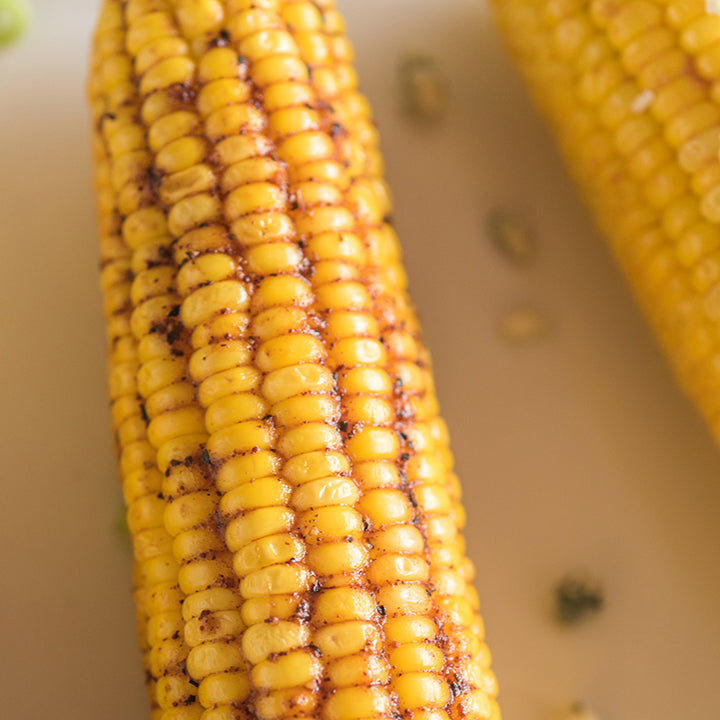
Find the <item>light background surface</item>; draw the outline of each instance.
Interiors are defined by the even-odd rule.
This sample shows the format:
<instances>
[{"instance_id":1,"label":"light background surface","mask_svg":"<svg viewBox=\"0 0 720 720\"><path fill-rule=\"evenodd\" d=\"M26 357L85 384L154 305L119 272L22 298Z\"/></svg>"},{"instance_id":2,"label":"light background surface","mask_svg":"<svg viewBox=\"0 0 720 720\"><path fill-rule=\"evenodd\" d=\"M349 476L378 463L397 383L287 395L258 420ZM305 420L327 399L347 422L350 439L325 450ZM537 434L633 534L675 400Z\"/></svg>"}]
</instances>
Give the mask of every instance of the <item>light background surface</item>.
<instances>
[{"instance_id":1,"label":"light background surface","mask_svg":"<svg viewBox=\"0 0 720 720\"><path fill-rule=\"evenodd\" d=\"M604 720L715 718L720 701L720 454L674 382L572 189L503 52L482 0L340 0L356 47L362 87L370 97L379 124L411 286L433 355L439 393L465 490L469 540L506 720L545 720L566 703L581 698ZM116 482L105 395L104 358L84 92L88 40L96 10L90 0L35 0L35 24L20 45L0 52L0 378L0 478L0 698L3 716L17 720L126 720L147 716L129 599L129 550L116 528L122 502ZM412 124L399 111L396 65L408 52L431 53L448 79L451 95L445 119L431 130ZM572 570L588 571L603 581L608 603L602 615L574 630L560 628L548 618L549 590L559 577ZM507 263L490 245L483 229L487 213L502 205L530 220L540 252L535 266L523 270ZM548 338L525 347L508 346L496 329L507 310L524 303L540 308L553 323Z\"/></svg>"}]
</instances>

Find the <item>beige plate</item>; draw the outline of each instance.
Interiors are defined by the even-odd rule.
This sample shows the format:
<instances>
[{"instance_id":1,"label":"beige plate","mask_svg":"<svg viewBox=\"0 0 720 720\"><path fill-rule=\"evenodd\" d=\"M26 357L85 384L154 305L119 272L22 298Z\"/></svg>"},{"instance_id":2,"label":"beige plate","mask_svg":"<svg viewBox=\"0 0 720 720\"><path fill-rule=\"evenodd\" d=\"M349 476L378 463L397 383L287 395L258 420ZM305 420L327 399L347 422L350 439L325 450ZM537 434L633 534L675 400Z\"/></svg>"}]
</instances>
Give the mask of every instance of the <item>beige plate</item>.
<instances>
[{"instance_id":1,"label":"beige plate","mask_svg":"<svg viewBox=\"0 0 720 720\"><path fill-rule=\"evenodd\" d=\"M566 702L584 698L601 720L715 718L720 704L720 455L675 385L570 186L505 57L480 0L343 0L362 78L380 126L412 288L434 356L438 386L466 493L470 542L506 720L544 720ZM87 41L95 12L92 0L35 0L36 22L22 44L0 53L0 243L3 281L0 285L2 494L0 505L0 695L3 716L17 720L127 720L147 717L129 597L129 554L115 526L120 513L105 399L103 344L83 87ZM420 127L400 114L394 68L409 52L431 53L447 77L450 91L447 112L435 127ZM558 628L548 617L549 590L560 576L579 569L602 579L608 602L603 613L577 629ZM533 267L517 268L498 255L484 233L484 217L500 206L526 217L537 235L538 257ZM517 306L539 308L550 323L545 338L508 344L496 331L505 314Z\"/></svg>"}]
</instances>

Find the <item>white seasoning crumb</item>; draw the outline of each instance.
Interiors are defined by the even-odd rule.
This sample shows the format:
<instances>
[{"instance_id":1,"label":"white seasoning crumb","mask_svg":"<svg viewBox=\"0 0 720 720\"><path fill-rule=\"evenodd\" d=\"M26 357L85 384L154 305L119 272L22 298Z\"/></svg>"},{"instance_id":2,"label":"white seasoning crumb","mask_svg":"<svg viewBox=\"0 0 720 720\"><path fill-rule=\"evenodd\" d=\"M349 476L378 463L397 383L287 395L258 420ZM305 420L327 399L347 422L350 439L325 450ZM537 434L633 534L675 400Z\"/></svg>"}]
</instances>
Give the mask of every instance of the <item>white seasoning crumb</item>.
<instances>
[{"instance_id":1,"label":"white seasoning crumb","mask_svg":"<svg viewBox=\"0 0 720 720\"><path fill-rule=\"evenodd\" d=\"M499 331L502 338L507 342L514 345L526 345L544 338L549 334L550 324L546 316L537 309L530 306L520 306L509 311L501 318Z\"/></svg>"},{"instance_id":2,"label":"white seasoning crumb","mask_svg":"<svg viewBox=\"0 0 720 720\"><path fill-rule=\"evenodd\" d=\"M720 14L720 0L706 0L706 11L709 13Z\"/></svg>"},{"instance_id":3,"label":"white seasoning crumb","mask_svg":"<svg viewBox=\"0 0 720 720\"><path fill-rule=\"evenodd\" d=\"M490 211L486 219L486 228L491 242L503 257L517 265L525 266L529 265L534 261L536 253L536 245L534 236L527 222L518 215L501 209Z\"/></svg>"},{"instance_id":4,"label":"white seasoning crumb","mask_svg":"<svg viewBox=\"0 0 720 720\"><path fill-rule=\"evenodd\" d=\"M435 59L428 55L416 53L407 55L400 63L399 72L404 109L407 114L415 120L428 121L435 121L440 119L445 113L448 103L448 84Z\"/></svg>"},{"instance_id":5,"label":"white seasoning crumb","mask_svg":"<svg viewBox=\"0 0 720 720\"><path fill-rule=\"evenodd\" d=\"M649 89L644 89L634 98L631 105L632 113L639 114L647 110L653 102L655 95L653 91Z\"/></svg>"}]
</instances>

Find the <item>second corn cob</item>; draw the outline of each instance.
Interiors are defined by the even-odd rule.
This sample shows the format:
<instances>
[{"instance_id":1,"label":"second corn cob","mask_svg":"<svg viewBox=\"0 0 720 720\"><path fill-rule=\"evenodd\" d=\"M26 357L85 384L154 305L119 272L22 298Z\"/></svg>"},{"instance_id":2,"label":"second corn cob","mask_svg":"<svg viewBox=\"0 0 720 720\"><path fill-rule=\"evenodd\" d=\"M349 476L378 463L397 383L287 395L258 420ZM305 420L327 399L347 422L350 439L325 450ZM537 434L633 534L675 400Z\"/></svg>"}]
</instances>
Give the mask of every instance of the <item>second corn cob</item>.
<instances>
[{"instance_id":1,"label":"second corn cob","mask_svg":"<svg viewBox=\"0 0 720 720\"><path fill-rule=\"evenodd\" d=\"M138 626L153 720L261 718L464 720L498 718L496 690L462 534L464 515L444 424L438 413L429 362L409 300L397 240L386 219L391 209L367 101L359 93L342 19L330 0L105 0L95 36L89 89L93 119L103 287L107 320L111 409L134 552Z\"/></svg>"},{"instance_id":2,"label":"second corn cob","mask_svg":"<svg viewBox=\"0 0 720 720\"><path fill-rule=\"evenodd\" d=\"M720 441L720 135L720 16L706 12L705 0L550 0L544 4L529 0L493 0L498 22L513 56L543 114L549 120L568 165L654 329L680 381L706 419L715 438Z\"/></svg>"}]
</instances>

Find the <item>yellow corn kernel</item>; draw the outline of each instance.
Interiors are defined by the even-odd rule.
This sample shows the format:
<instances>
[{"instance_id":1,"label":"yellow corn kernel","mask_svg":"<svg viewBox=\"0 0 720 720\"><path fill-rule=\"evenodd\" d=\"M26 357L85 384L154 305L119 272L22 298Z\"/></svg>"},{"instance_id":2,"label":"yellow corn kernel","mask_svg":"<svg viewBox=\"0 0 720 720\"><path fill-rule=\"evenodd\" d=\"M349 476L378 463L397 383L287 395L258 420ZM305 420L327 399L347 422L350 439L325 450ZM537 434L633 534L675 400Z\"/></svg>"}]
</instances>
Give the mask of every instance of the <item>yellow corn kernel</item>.
<instances>
[{"instance_id":1,"label":"yellow corn kernel","mask_svg":"<svg viewBox=\"0 0 720 720\"><path fill-rule=\"evenodd\" d=\"M322 667L319 661L311 651L296 650L272 660L266 660L254 666L251 677L254 684L259 688L271 690L287 689L311 683L322 673Z\"/></svg>"},{"instance_id":2,"label":"yellow corn kernel","mask_svg":"<svg viewBox=\"0 0 720 720\"><path fill-rule=\"evenodd\" d=\"M389 659L394 671L398 673L403 673L424 671L429 672L438 672L443 669L444 659L442 652L434 645L422 642L409 642L401 645L390 652Z\"/></svg>"},{"instance_id":3,"label":"yellow corn kernel","mask_svg":"<svg viewBox=\"0 0 720 720\"><path fill-rule=\"evenodd\" d=\"M380 631L374 623L359 621L348 621L329 625L318 630L312 635L312 642L319 649L323 656L329 659L359 654L364 651L371 652L377 652L382 645Z\"/></svg>"},{"instance_id":4,"label":"yellow corn kernel","mask_svg":"<svg viewBox=\"0 0 720 720\"><path fill-rule=\"evenodd\" d=\"M338 689L325 705L325 715L328 720L339 720L346 718L357 720L363 718L389 714L392 706L389 697L383 688L374 686L357 686Z\"/></svg>"},{"instance_id":5,"label":"yellow corn kernel","mask_svg":"<svg viewBox=\"0 0 720 720\"><path fill-rule=\"evenodd\" d=\"M309 548L307 558L308 567L318 576L332 576L338 574L351 573L363 570L367 564L368 556L367 549L358 542L353 542L350 535L348 540L344 539L338 542L324 542Z\"/></svg>"},{"instance_id":6,"label":"yellow corn kernel","mask_svg":"<svg viewBox=\"0 0 720 720\"><path fill-rule=\"evenodd\" d=\"M249 271L262 275L272 273L288 273L296 269L302 261L302 254L299 248L293 243L280 241L262 244L249 249L246 256Z\"/></svg>"},{"instance_id":7,"label":"yellow corn kernel","mask_svg":"<svg viewBox=\"0 0 720 720\"><path fill-rule=\"evenodd\" d=\"M250 695L250 683L245 671L220 673L206 677L201 682L198 688L198 698L204 707L242 702Z\"/></svg>"},{"instance_id":8,"label":"yellow corn kernel","mask_svg":"<svg viewBox=\"0 0 720 720\"><path fill-rule=\"evenodd\" d=\"M211 433L237 423L261 418L266 415L269 409L268 404L259 396L251 391L241 393L234 393L223 397L208 405L205 417L205 422L207 429Z\"/></svg>"},{"instance_id":9,"label":"yellow corn kernel","mask_svg":"<svg viewBox=\"0 0 720 720\"><path fill-rule=\"evenodd\" d=\"M450 699L450 692L447 682L439 675L427 672L406 672L394 679L393 688L397 694L400 706L404 709L413 709L425 707L443 708Z\"/></svg>"},{"instance_id":10,"label":"yellow corn kernel","mask_svg":"<svg viewBox=\"0 0 720 720\"><path fill-rule=\"evenodd\" d=\"M283 305L291 305L302 307L310 305L313 301L312 290L304 279L287 275L265 277L257 288L253 304L254 309L259 312L268 308Z\"/></svg>"},{"instance_id":11,"label":"yellow corn kernel","mask_svg":"<svg viewBox=\"0 0 720 720\"><path fill-rule=\"evenodd\" d=\"M366 491L375 488L389 487L394 488L398 487L401 483L401 478L397 466L394 462L379 460L372 460L355 464L355 476L361 488Z\"/></svg>"},{"instance_id":12,"label":"yellow corn kernel","mask_svg":"<svg viewBox=\"0 0 720 720\"><path fill-rule=\"evenodd\" d=\"M398 555L389 554L380 555L373 561L368 570L368 577L375 585L381 585L387 582L399 581L408 582L428 582L430 578L429 566L424 558L416 556Z\"/></svg>"},{"instance_id":13,"label":"yellow corn kernel","mask_svg":"<svg viewBox=\"0 0 720 720\"><path fill-rule=\"evenodd\" d=\"M292 529L294 521L294 513L286 507L279 506L255 509L228 523L226 531L226 540L228 547L232 550L239 550L247 544L260 538L279 533L284 533Z\"/></svg>"},{"instance_id":14,"label":"yellow corn kernel","mask_svg":"<svg viewBox=\"0 0 720 720\"><path fill-rule=\"evenodd\" d=\"M207 441L207 449L213 462L220 463L241 453L254 452L272 447L273 439L273 431L266 423L250 420L243 422L236 423L213 433Z\"/></svg>"},{"instance_id":15,"label":"yellow corn kernel","mask_svg":"<svg viewBox=\"0 0 720 720\"><path fill-rule=\"evenodd\" d=\"M199 383L207 378L227 370L248 365L251 358L251 349L249 343L245 340L229 340L225 342L212 344L206 348L198 348L190 357L187 370L194 381Z\"/></svg>"},{"instance_id":16,"label":"yellow corn kernel","mask_svg":"<svg viewBox=\"0 0 720 720\"><path fill-rule=\"evenodd\" d=\"M277 451L285 458L290 458L299 455L323 449L334 450L342 446L341 434L334 424L311 422L290 429L281 434L277 443Z\"/></svg>"},{"instance_id":17,"label":"yellow corn kernel","mask_svg":"<svg viewBox=\"0 0 720 720\"><path fill-rule=\"evenodd\" d=\"M152 419L147 429L148 439L152 445L158 448L177 435L203 434L205 428L201 409L196 407L187 407L163 413Z\"/></svg>"},{"instance_id":18,"label":"yellow corn kernel","mask_svg":"<svg viewBox=\"0 0 720 720\"><path fill-rule=\"evenodd\" d=\"M269 373L282 368L286 368L306 363L322 363L325 359L327 354L324 346L318 338L306 333L295 333L270 339L261 344L257 351L256 362L261 371Z\"/></svg>"},{"instance_id":19,"label":"yellow corn kernel","mask_svg":"<svg viewBox=\"0 0 720 720\"><path fill-rule=\"evenodd\" d=\"M224 462L217 475L217 486L220 491L226 493L243 483L255 478L260 478L275 474L280 470L280 460L273 451L257 449L253 447L250 452L230 458Z\"/></svg>"},{"instance_id":20,"label":"yellow corn kernel","mask_svg":"<svg viewBox=\"0 0 720 720\"><path fill-rule=\"evenodd\" d=\"M243 577L255 571L271 565L302 560L305 554L305 548L299 539L287 533L267 536L251 542L247 544L234 554L233 566L238 577Z\"/></svg>"},{"instance_id":21,"label":"yellow corn kernel","mask_svg":"<svg viewBox=\"0 0 720 720\"><path fill-rule=\"evenodd\" d=\"M288 620L298 616L303 605L299 594L289 594L287 595L275 595L244 600L242 607L242 618L248 626L262 623Z\"/></svg>"},{"instance_id":22,"label":"yellow corn kernel","mask_svg":"<svg viewBox=\"0 0 720 720\"><path fill-rule=\"evenodd\" d=\"M201 527L180 532L174 539L172 543L172 551L175 558L181 563L185 562L205 556L211 553L222 553L226 549L222 539L214 528L206 527Z\"/></svg>"},{"instance_id":23,"label":"yellow corn kernel","mask_svg":"<svg viewBox=\"0 0 720 720\"><path fill-rule=\"evenodd\" d=\"M186 135L167 143L157 154L155 162L158 169L163 172L169 174L188 169L203 162L207 153L206 143L203 138L190 135Z\"/></svg>"},{"instance_id":24,"label":"yellow corn kernel","mask_svg":"<svg viewBox=\"0 0 720 720\"><path fill-rule=\"evenodd\" d=\"M224 340L233 340L243 338L247 333L250 322L249 314L245 312L238 312L226 308L225 313L211 316L195 327L191 335L191 345L195 349Z\"/></svg>"},{"instance_id":25,"label":"yellow corn kernel","mask_svg":"<svg viewBox=\"0 0 720 720\"><path fill-rule=\"evenodd\" d=\"M352 479L340 477L329 477L310 481L297 488L293 494L293 506L300 511L335 505L354 505L359 497L359 491L357 485Z\"/></svg>"},{"instance_id":26,"label":"yellow corn kernel","mask_svg":"<svg viewBox=\"0 0 720 720\"><path fill-rule=\"evenodd\" d=\"M281 621L273 624L258 624L250 626L243 635L242 644L243 652L251 664L256 665L266 660L269 656L287 652L306 645L310 637L307 626L296 622Z\"/></svg>"},{"instance_id":27,"label":"yellow corn kernel","mask_svg":"<svg viewBox=\"0 0 720 720\"><path fill-rule=\"evenodd\" d=\"M395 431L388 428L364 426L346 440L348 453L357 462L373 459L392 459L397 456L399 448L399 441Z\"/></svg>"},{"instance_id":28,"label":"yellow corn kernel","mask_svg":"<svg viewBox=\"0 0 720 720\"><path fill-rule=\"evenodd\" d=\"M263 392L270 402L274 404L286 399L308 392L326 393L330 391L333 386L332 372L324 365L312 362L290 365L267 373L263 385ZM307 343L313 351L318 347L312 340L308 341L302 335L302 340L298 344ZM303 348L298 348L297 352L298 356Z\"/></svg>"},{"instance_id":29,"label":"yellow corn kernel","mask_svg":"<svg viewBox=\"0 0 720 720\"><path fill-rule=\"evenodd\" d=\"M292 491L290 486L278 478L270 476L271 477L254 478L238 486L224 495L221 504L222 511L229 516L235 516L246 511L260 508L286 505Z\"/></svg>"},{"instance_id":30,"label":"yellow corn kernel","mask_svg":"<svg viewBox=\"0 0 720 720\"><path fill-rule=\"evenodd\" d=\"M320 623L337 623L352 620L374 620L376 613L376 608L374 599L368 591L355 588L344 587L329 589L317 597L317 612Z\"/></svg>"},{"instance_id":31,"label":"yellow corn kernel","mask_svg":"<svg viewBox=\"0 0 720 720\"><path fill-rule=\"evenodd\" d=\"M410 555L418 555L424 551L424 540L418 528L411 525L396 524L372 533L370 537L370 541L377 554L394 551Z\"/></svg>"},{"instance_id":32,"label":"yellow corn kernel","mask_svg":"<svg viewBox=\"0 0 720 720\"><path fill-rule=\"evenodd\" d=\"M314 544L349 537L359 537L363 529L363 521L362 516L357 510L345 505L332 505L324 507L318 507L300 514L297 519L299 530L308 544Z\"/></svg>"},{"instance_id":33,"label":"yellow corn kernel","mask_svg":"<svg viewBox=\"0 0 720 720\"><path fill-rule=\"evenodd\" d=\"M171 143L191 134L194 132L199 123L199 119L196 114L183 110L179 110L163 116L157 119L150 127L148 131L148 145L153 152L157 152Z\"/></svg>"},{"instance_id":34,"label":"yellow corn kernel","mask_svg":"<svg viewBox=\"0 0 720 720\"><path fill-rule=\"evenodd\" d=\"M195 646L188 652L187 663L188 671L193 678L200 679L212 674L225 672L243 666L244 660L241 648L229 643L206 642Z\"/></svg>"},{"instance_id":35,"label":"yellow corn kernel","mask_svg":"<svg viewBox=\"0 0 720 720\"><path fill-rule=\"evenodd\" d=\"M260 384L261 374L253 367L236 367L207 377L198 385L198 396L202 405L206 407L217 400L229 394L246 392L254 389Z\"/></svg>"}]
</instances>

